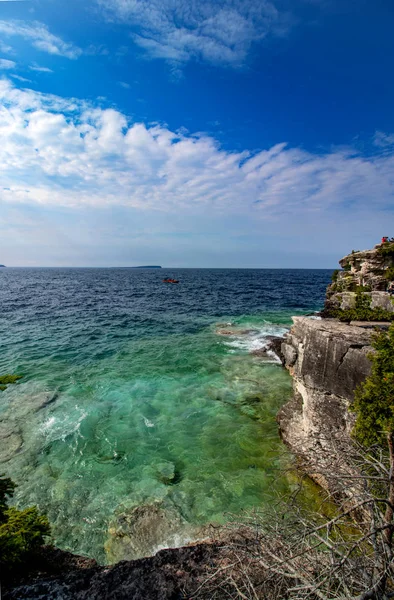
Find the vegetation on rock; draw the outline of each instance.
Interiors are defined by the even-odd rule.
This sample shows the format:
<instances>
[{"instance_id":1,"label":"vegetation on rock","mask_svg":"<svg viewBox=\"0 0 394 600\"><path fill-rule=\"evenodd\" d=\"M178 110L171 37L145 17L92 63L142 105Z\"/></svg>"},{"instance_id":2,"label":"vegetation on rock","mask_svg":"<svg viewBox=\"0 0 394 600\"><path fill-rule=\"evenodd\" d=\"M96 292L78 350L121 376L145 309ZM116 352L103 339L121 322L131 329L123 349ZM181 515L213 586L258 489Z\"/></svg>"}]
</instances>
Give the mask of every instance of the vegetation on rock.
<instances>
[{"instance_id":1,"label":"vegetation on rock","mask_svg":"<svg viewBox=\"0 0 394 600\"><path fill-rule=\"evenodd\" d=\"M355 398L352 408L357 414L356 424L354 430L354 434L360 442L368 445L385 443L387 435L394 435L394 323L387 331L377 332L374 337L373 346L376 352L371 355L372 367L371 375L366 380L356 391Z\"/></svg>"},{"instance_id":2,"label":"vegetation on rock","mask_svg":"<svg viewBox=\"0 0 394 600\"><path fill-rule=\"evenodd\" d=\"M50 527L46 516L39 513L37 507L31 507L21 510L8 506L8 501L13 495L16 486L11 479L2 475L0 478L0 567L9 570L21 563L25 562L33 552L39 548L44 542L44 538L50 535Z\"/></svg>"},{"instance_id":3,"label":"vegetation on rock","mask_svg":"<svg viewBox=\"0 0 394 600\"><path fill-rule=\"evenodd\" d=\"M388 281L394 281L394 266L390 267L389 267L385 273L385 276Z\"/></svg>"},{"instance_id":4,"label":"vegetation on rock","mask_svg":"<svg viewBox=\"0 0 394 600\"><path fill-rule=\"evenodd\" d=\"M383 244L378 248L378 252L381 256L386 257L390 257L394 258L394 241L390 241Z\"/></svg>"},{"instance_id":5,"label":"vegetation on rock","mask_svg":"<svg viewBox=\"0 0 394 600\"><path fill-rule=\"evenodd\" d=\"M394 321L394 312L390 312L381 307L371 308L371 297L366 295L363 290L363 288L359 288L356 294L355 307L347 309L333 308L326 311L327 316L333 318L338 318L341 322L362 321L370 322L373 321L380 321L387 322Z\"/></svg>"},{"instance_id":6,"label":"vegetation on rock","mask_svg":"<svg viewBox=\"0 0 394 600\"><path fill-rule=\"evenodd\" d=\"M341 272L337 269L335 270L334 270L331 277L331 280L334 284L337 281L339 272Z\"/></svg>"},{"instance_id":7,"label":"vegetation on rock","mask_svg":"<svg viewBox=\"0 0 394 600\"><path fill-rule=\"evenodd\" d=\"M20 375L15 375L8 374L0 376L0 391L4 391L7 387L8 385L16 383L19 380L24 376Z\"/></svg>"}]
</instances>

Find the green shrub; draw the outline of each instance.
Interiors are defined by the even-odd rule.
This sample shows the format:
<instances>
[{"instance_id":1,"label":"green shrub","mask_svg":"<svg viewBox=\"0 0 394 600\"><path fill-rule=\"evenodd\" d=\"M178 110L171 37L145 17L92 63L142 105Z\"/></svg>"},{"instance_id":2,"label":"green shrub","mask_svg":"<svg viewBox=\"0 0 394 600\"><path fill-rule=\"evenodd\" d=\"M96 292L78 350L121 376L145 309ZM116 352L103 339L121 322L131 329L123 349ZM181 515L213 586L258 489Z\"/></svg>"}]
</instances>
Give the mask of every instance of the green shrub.
<instances>
[{"instance_id":1,"label":"green shrub","mask_svg":"<svg viewBox=\"0 0 394 600\"><path fill-rule=\"evenodd\" d=\"M7 375L0 376L0 391L4 391L7 387L8 385L13 384L14 384L24 376L20 375L15 375L5 374Z\"/></svg>"},{"instance_id":2,"label":"green shrub","mask_svg":"<svg viewBox=\"0 0 394 600\"><path fill-rule=\"evenodd\" d=\"M343 268L344 271L350 271L351 269L351 265L352 264L348 263L344 265Z\"/></svg>"},{"instance_id":3,"label":"green shrub","mask_svg":"<svg viewBox=\"0 0 394 600\"><path fill-rule=\"evenodd\" d=\"M387 269L385 273L385 278L389 281L393 281L394 279L394 266L392 266Z\"/></svg>"},{"instance_id":4,"label":"green shrub","mask_svg":"<svg viewBox=\"0 0 394 600\"><path fill-rule=\"evenodd\" d=\"M5 520L4 514L8 507L8 501L7 497L10 498L12 497L16 486L14 482L9 478L0 475L0 524Z\"/></svg>"},{"instance_id":5,"label":"green shrub","mask_svg":"<svg viewBox=\"0 0 394 600\"><path fill-rule=\"evenodd\" d=\"M359 290L356 294L355 308L345 309L330 309L328 316L334 318L338 318L341 322L360 321L382 321L387 322L394 321L394 313L388 311L380 307L372 309L370 305L371 303L371 297L367 295L362 291Z\"/></svg>"},{"instance_id":6,"label":"green shrub","mask_svg":"<svg viewBox=\"0 0 394 600\"><path fill-rule=\"evenodd\" d=\"M12 480L0 475L0 567L4 567L8 570L13 568L17 565L26 561L35 550L44 543L44 538L50 535L50 527L46 515L41 515L36 507L30 507L23 510L19 510L14 507L8 507L8 500L13 496L15 485Z\"/></svg>"},{"instance_id":7,"label":"green shrub","mask_svg":"<svg viewBox=\"0 0 394 600\"><path fill-rule=\"evenodd\" d=\"M347 309L343 310L339 309L334 310L329 316L337 318L342 322L359 321L364 321L369 322L374 321L389 322L394 321L394 313L388 311L380 307L374 309L370 308L355 309Z\"/></svg>"},{"instance_id":8,"label":"green shrub","mask_svg":"<svg viewBox=\"0 0 394 600\"><path fill-rule=\"evenodd\" d=\"M371 445L376 443L383 444L388 433L394 432L394 324L390 324L389 330L376 333L372 344L376 352L371 355L372 365L371 375L357 388L351 409L358 414L353 434L362 444Z\"/></svg>"},{"instance_id":9,"label":"green shrub","mask_svg":"<svg viewBox=\"0 0 394 600\"><path fill-rule=\"evenodd\" d=\"M387 242L383 244L378 248L378 253L382 256L386 257L390 257L394 258L394 242Z\"/></svg>"},{"instance_id":10,"label":"green shrub","mask_svg":"<svg viewBox=\"0 0 394 600\"><path fill-rule=\"evenodd\" d=\"M337 269L335 270L334 270L332 274L331 279L332 282L336 282L338 278L338 275L340 271Z\"/></svg>"}]
</instances>

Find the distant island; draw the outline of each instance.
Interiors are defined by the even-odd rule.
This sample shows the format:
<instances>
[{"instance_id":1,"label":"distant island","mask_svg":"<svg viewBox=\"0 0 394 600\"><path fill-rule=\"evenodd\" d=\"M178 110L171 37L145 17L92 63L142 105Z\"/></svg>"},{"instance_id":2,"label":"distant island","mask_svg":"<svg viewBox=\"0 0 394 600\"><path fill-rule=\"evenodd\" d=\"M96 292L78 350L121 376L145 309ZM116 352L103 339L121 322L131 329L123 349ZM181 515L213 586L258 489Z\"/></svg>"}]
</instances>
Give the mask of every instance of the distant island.
<instances>
[{"instance_id":1,"label":"distant island","mask_svg":"<svg viewBox=\"0 0 394 600\"><path fill-rule=\"evenodd\" d=\"M129 267L132 268L142 268L140 269L145 268L156 269L160 269L163 267L155 265L154 266L150 265L144 265L146 266L141 266Z\"/></svg>"},{"instance_id":2,"label":"distant island","mask_svg":"<svg viewBox=\"0 0 394 600\"><path fill-rule=\"evenodd\" d=\"M5 265L0 265L0 268L3 268L1 267L5 268Z\"/></svg>"}]
</instances>

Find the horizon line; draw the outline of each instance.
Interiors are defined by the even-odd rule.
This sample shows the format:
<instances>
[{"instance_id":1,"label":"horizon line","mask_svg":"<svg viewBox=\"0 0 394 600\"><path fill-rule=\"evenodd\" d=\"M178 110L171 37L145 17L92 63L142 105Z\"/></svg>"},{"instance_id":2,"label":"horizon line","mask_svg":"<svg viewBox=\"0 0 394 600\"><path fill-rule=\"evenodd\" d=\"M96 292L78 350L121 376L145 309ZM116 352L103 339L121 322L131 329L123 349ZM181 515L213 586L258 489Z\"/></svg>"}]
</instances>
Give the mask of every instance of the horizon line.
<instances>
[{"instance_id":1,"label":"horizon line","mask_svg":"<svg viewBox=\"0 0 394 600\"><path fill-rule=\"evenodd\" d=\"M170 266L160 267L122 266L123 265L101 266L91 266L87 265L79 266L48 266L38 265L34 266L24 265L2 265L0 268L0 273L2 268L9 269L89 269L134 269L139 270L148 269L153 271L174 269L172 270L191 270L195 269L220 270L334 270L338 267L174 267Z\"/></svg>"}]
</instances>

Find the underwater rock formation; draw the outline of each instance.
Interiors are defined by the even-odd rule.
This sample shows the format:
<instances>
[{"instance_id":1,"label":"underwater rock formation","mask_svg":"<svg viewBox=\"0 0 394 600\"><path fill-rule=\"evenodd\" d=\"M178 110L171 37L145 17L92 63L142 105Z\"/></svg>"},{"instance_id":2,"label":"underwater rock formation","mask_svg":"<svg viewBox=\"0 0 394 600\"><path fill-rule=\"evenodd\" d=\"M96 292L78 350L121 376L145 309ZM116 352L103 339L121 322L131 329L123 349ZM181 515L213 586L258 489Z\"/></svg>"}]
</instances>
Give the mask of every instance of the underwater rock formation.
<instances>
[{"instance_id":1,"label":"underwater rock formation","mask_svg":"<svg viewBox=\"0 0 394 600\"><path fill-rule=\"evenodd\" d=\"M175 547L180 545L186 541L180 539L179 531L186 528L186 524L176 509L157 501L123 510L116 515L108 529L109 537L105 546L107 557L111 564L123 559L131 560L151 555L153 548Z\"/></svg>"}]
</instances>

